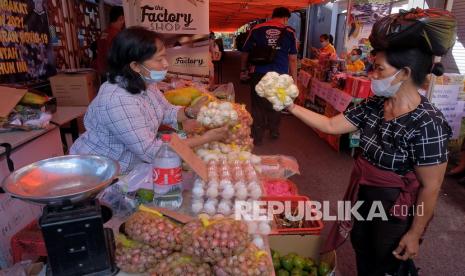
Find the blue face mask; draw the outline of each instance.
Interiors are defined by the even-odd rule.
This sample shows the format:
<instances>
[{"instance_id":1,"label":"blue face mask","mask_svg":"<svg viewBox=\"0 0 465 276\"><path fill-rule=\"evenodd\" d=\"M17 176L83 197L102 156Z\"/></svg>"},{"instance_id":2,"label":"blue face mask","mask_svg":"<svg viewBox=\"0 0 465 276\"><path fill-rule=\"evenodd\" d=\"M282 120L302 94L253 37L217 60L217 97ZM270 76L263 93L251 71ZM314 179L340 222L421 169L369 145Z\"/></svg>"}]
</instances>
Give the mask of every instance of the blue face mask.
<instances>
[{"instance_id":1,"label":"blue face mask","mask_svg":"<svg viewBox=\"0 0 465 276\"><path fill-rule=\"evenodd\" d=\"M167 74L167 70L160 71L154 70L149 70L148 68L141 64L142 67L146 69L149 73L150 77L147 77L141 74L140 74L143 79L148 83L153 83L160 82L165 78Z\"/></svg>"},{"instance_id":2,"label":"blue face mask","mask_svg":"<svg viewBox=\"0 0 465 276\"><path fill-rule=\"evenodd\" d=\"M359 59L359 56L357 55L354 56L354 55L350 57L351 61L354 62Z\"/></svg>"}]
</instances>

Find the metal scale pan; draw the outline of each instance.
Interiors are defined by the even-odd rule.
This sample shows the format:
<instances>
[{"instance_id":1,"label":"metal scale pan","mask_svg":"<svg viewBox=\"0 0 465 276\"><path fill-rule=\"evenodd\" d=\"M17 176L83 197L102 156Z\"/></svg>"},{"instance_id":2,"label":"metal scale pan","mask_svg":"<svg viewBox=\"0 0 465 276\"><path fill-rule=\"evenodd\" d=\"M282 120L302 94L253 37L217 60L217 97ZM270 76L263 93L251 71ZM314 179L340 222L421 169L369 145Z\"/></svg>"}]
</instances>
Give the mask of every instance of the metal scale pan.
<instances>
[{"instance_id":1,"label":"metal scale pan","mask_svg":"<svg viewBox=\"0 0 465 276\"><path fill-rule=\"evenodd\" d=\"M4 179L3 184L3 189L13 197L31 202L49 205L72 205L93 198L101 191L113 183L120 170L119 164L115 161L104 157L92 155L68 155L43 160L31 164L17 170Z\"/></svg>"}]
</instances>

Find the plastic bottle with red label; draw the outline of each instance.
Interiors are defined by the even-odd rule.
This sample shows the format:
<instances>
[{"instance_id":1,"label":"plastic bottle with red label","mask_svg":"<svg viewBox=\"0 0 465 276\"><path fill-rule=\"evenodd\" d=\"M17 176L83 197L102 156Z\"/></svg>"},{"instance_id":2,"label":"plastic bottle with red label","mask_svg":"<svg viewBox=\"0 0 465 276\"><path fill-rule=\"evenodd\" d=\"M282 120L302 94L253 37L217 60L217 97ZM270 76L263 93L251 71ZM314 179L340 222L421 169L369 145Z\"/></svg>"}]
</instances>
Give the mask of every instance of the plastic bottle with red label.
<instances>
[{"instance_id":1,"label":"plastic bottle with red label","mask_svg":"<svg viewBox=\"0 0 465 276\"><path fill-rule=\"evenodd\" d=\"M171 136L168 134L163 134L162 137L163 144L156 155L153 165L153 176L154 192L157 194L162 195L166 194L175 190L182 190L182 161L178 155L170 148L169 144L171 140Z\"/></svg>"}]
</instances>

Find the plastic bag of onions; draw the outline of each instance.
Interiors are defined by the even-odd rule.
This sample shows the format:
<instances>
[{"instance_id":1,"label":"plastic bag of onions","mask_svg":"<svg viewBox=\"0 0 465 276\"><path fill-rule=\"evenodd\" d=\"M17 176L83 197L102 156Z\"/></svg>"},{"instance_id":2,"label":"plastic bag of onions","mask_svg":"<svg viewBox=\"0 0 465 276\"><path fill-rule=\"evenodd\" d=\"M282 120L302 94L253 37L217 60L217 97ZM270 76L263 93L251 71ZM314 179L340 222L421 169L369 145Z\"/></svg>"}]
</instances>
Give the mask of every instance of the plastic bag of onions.
<instances>
[{"instance_id":1,"label":"plastic bag of onions","mask_svg":"<svg viewBox=\"0 0 465 276\"><path fill-rule=\"evenodd\" d=\"M190 256L177 252L169 256L165 259L160 261L156 266L149 270L150 276L170 276L174 275L185 276L206 276L213 275L211 268L208 264L199 261Z\"/></svg>"},{"instance_id":2,"label":"plastic bag of onions","mask_svg":"<svg viewBox=\"0 0 465 276\"><path fill-rule=\"evenodd\" d=\"M165 255L172 253L172 251L179 251L182 247L180 239L180 234L182 228L165 218L160 214L143 211L138 211L130 216L125 225L125 230L130 238L149 245L160 251Z\"/></svg>"},{"instance_id":3,"label":"plastic bag of onions","mask_svg":"<svg viewBox=\"0 0 465 276\"><path fill-rule=\"evenodd\" d=\"M115 258L117 266L123 271L129 273L143 273L156 265L159 259L166 257L161 252L156 250L150 246L139 242L127 239L127 237L121 234L116 237L116 249Z\"/></svg>"},{"instance_id":4,"label":"plastic bag of onions","mask_svg":"<svg viewBox=\"0 0 465 276\"><path fill-rule=\"evenodd\" d=\"M253 244L250 244L246 250L242 254L223 259L216 264L213 269L215 273L215 275L220 276L242 275L247 276L265 276L272 275L273 265L268 254L266 252L259 249Z\"/></svg>"},{"instance_id":5,"label":"plastic bag of onions","mask_svg":"<svg viewBox=\"0 0 465 276\"><path fill-rule=\"evenodd\" d=\"M246 224L242 222L227 218L215 219L207 219L203 217L199 220L195 220L186 224L183 228L182 234L183 252L193 256L199 257L204 262L214 263L228 257L242 253L250 242Z\"/></svg>"}]
</instances>

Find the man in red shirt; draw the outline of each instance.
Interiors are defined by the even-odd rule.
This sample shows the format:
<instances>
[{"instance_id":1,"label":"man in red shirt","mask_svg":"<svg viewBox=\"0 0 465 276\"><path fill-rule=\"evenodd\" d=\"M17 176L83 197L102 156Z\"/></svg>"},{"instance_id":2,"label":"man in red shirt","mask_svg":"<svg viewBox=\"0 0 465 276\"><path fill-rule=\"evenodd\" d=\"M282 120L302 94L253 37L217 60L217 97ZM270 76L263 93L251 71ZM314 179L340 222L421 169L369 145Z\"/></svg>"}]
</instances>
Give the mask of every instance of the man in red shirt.
<instances>
[{"instance_id":1,"label":"man in red shirt","mask_svg":"<svg viewBox=\"0 0 465 276\"><path fill-rule=\"evenodd\" d=\"M106 80L107 56L111 46L113 40L118 33L124 28L125 24L124 11L121 6L113 6L110 11L110 25L106 30L102 32L100 37L97 43L97 58L95 63L94 68L99 74L102 78L102 81Z\"/></svg>"}]
</instances>

